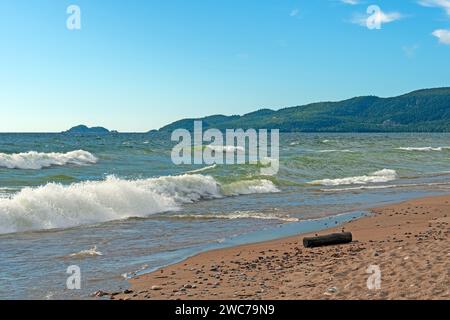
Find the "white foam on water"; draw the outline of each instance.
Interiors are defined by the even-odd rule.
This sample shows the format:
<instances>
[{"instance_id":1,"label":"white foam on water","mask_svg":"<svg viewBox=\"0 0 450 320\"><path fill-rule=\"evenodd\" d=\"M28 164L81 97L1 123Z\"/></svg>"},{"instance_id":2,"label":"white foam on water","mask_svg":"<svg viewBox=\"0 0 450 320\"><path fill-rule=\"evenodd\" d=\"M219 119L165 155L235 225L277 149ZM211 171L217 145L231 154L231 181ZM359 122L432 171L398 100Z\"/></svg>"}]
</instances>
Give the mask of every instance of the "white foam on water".
<instances>
[{"instance_id":1,"label":"white foam on water","mask_svg":"<svg viewBox=\"0 0 450 320\"><path fill-rule=\"evenodd\" d=\"M4 153L0 153L0 167L11 169L26 169L37 170L53 166L76 165L85 165L94 164L99 160L92 154L83 150L76 150L65 153L56 153L58 152L46 153L32 151L21 153L16 153L10 154Z\"/></svg>"},{"instance_id":2,"label":"white foam on water","mask_svg":"<svg viewBox=\"0 0 450 320\"><path fill-rule=\"evenodd\" d=\"M272 220L277 220L287 222L295 222L300 221L300 219L287 216L281 216L256 212L246 211L238 211L233 213L225 214L212 214L198 215L194 214L188 215L171 215L170 217L180 218L187 219L223 219L227 220L242 219L249 219Z\"/></svg>"},{"instance_id":3,"label":"white foam on water","mask_svg":"<svg viewBox=\"0 0 450 320\"><path fill-rule=\"evenodd\" d=\"M97 246L94 246L93 248L85 250L81 250L80 252L70 254L69 257L81 258L98 256L102 256L103 254L103 253L97 250Z\"/></svg>"},{"instance_id":4,"label":"white foam on water","mask_svg":"<svg viewBox=\"0 0 450 320\"><path fill-rule=\"evenodd\" d=\"M126 180L111 176L101 181L88 181L64 185L56 183L51 183L38 187L29 187L22 189L8 199L0 199L0 233L10 233L34 230L64 228L134 217L146 217L153 214L180 210L183 204L222 197L256 193L279 192L272 182L267 180L248 180L235 182L227 185L220 185L212 176L187 174L179 176L167 176L156 178L133 180Z\"/></svg>"},{"instance_id":5,"label":"white foam on water","mask_svg":"<svg viewBox=\"0 0 450 320\"><path fill-rule=\"evenodd\" d=\"M212 164L214 165L207 166L202 168L189 171L185 172L190 174L194 173L197 173L213 169L217 167L217 164Z\"/></svg>"},{"instance_id":6,"label":"white foam on water","mask_svg":"<svg viewBox=\"0 0 450 320\"><path fill-rule=\"evenodd\" d=\"M244 147L240 146L227 145L221 146L211 145L207 145L206 148L208 148L215 151L215 152L230 153L235 153L236 151L240 151L244 152L245 151Z\"/></svg>"},{"instance_id":7,"label":"white foam on water","mask_svg":"<svg viewBox=\"0 0 450 320\"><path fill-rule=\"evenodd\" d=\"M0 199L2 198L6 199L11 197L13 193L14 192L19 190L16 188L0 187Z\"/></svg>"},{"instance_id":8,"label":"white foam on water","mask_svg":"<svg viewBox=\"0 0 450 320\"><path fill-rule=\"evenodd\" d=\"M354 152L354 151L347 149L341 149L343 150L335 149L328 149L326 150L320 150L317 152L322 153L330 153L337 152L350 153Z\"/></svg>"},{"instance_id":9,"label":"white foam on water","mask_svg":"<svg viewBox=\"0 0 450 320\"><path fill-rule=\"evenodd\" d=\"M442 147L401 147L397 148L397 150L410 151L442 151L446 149L450 149L450 147L446 146Z\"/></svg>"},{"instance_id":10,"label":"white foam on water","mask_svg":"<svg viewBox=\"0 0 450 320\"><path fill-rule=\"evenodd\" d=\"M369 175L358 176L342 178L334 179L330 179L316 180L309 183L309 184L316 185L332 186L347 185L353 185L373 183L380 183L392 181L397 178L397 174L395 170L387 169L382 169L384 170L377 171Z\"/></svg>"},{"instance_id":11,"label":"white foam on water","mask_svg":"<svg viewBox=\"0 0 450 320\"><path fill-rule=\"evenodd\" d=\"M411 183L409 184L400 184L382 185L362 186L356 187L336 188L324 189L320 189L320 191L325 192L345 192L349 191L368 190L384 189L399 188L403 188L426 187L450 187L450 183Z\"/></svg>"},{"instance_id":12,"label":"white foam on water","mask_svg":"<svg viewBox=\"0 0 450 320\"><path fill-rule=\"evenodd\" d=\"M249 194L264 193L276 193L280 191L272 182L268 180L263 179L261 180L243 180L235 182L222 186L221 190L222 190L223 194L227 196L232 196Z\"/></svg>"}]
</instances>

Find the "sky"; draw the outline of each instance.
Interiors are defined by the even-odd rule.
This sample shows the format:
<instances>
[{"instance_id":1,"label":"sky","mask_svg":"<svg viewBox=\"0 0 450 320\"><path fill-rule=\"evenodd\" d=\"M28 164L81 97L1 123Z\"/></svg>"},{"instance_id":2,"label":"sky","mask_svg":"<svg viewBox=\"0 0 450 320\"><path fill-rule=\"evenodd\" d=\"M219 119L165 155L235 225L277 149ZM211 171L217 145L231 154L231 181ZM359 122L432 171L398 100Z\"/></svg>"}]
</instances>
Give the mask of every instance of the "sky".
<instances>
[{"instance_id":1,"label":"sky","mask_svg":"<svg viewBox=\"0 0 450 320\"><path fill-rule=\"evenodd\" d=\"M142 132L158 128L175 120L217 114L242 114L262 108L276 109L321 101L335 101L362 95L393 96L423 88L450 86L450 0L376 0L370 1L356 0L114 0L0 0L0 132L54 132L65 130L75 125L101 126L125 132ZM80 21L80 29L68 29L67 21ZM75 4L80 10L80 20L67 8Z\"/></svg>"}]
</instances>

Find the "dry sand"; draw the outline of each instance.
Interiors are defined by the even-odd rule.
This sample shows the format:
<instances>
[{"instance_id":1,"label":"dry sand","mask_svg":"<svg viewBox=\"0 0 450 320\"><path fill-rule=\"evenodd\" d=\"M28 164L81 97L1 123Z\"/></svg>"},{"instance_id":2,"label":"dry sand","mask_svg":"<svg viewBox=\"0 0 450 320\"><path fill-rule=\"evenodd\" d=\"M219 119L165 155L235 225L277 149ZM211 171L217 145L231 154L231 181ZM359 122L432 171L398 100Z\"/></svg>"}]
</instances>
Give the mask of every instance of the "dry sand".
<instances>
[{"instance_id":1,"label":"dry sand","mask_svg":"<svg viewBox=\"0 0 450 320\"><path fill-rule=\"evenodd\" d=\"M348 244L309 249L303 247L302 239L305 235L211 251L199 254L181 262L131 280L131 289L119 294L114 294L111 299L445 299L450 300L450 195L413 200L372 210L372 215L347 223L340 227L319 232L317 234L346 231L352 232L354 241ZM366 271L370 265L379 266L381 273L381 289L368 290L367 281L370 274Z\"/></svg>"}]
</instances>

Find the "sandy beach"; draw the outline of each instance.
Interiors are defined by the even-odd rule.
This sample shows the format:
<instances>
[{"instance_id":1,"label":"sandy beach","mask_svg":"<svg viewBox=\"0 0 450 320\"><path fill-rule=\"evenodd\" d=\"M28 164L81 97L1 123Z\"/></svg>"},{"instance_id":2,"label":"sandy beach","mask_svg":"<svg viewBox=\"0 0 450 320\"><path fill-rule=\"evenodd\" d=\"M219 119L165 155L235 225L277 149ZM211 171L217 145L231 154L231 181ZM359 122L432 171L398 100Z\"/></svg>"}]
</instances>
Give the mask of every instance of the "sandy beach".
<instances>
[{"instance_id":1,"label":"sandy beach","mask_svg":"<svg viewBox=\"0 0 450 320\"><path fill-rule=\"evenodd\" d=\"M303 247L302 240L305 235L301 235L270 241L205 252L151 273L131 279L131 288L123 293L112 294L111 299L446 299L450 299L450 195L418 199L374 209L370 216L355 220L338 227L313 234L326 234L332 232L350 231L353 235L353 243L308 249ZM380 269L380 288L368 289L367 282L371 274L367 272L370 265Z\"/></svg>"}]
</instances>

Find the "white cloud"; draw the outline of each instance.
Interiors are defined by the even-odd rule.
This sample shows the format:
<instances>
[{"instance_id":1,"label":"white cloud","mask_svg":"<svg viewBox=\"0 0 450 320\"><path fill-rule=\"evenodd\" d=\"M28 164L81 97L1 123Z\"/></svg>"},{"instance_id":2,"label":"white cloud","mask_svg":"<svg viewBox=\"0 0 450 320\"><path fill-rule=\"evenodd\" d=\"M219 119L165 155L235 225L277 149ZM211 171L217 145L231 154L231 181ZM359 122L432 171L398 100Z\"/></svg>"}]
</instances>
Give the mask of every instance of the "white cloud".
<instances>
[{"instance_id":1,"label":"white cloud","mask_svg":"<svg viewBox=\"0 0 450 320\"><path fill-rule=\"evenodd\" d=\"M419 3L419 4L426 7L436 7L444 9L449 16L450 14L450 0L421 0L417 2Z\"/></svg>"},{"instance_id":2,"label":"white cloud","mask_svg":"<svg viewBox=\"0 0 450 320\"><path fill-rule=\"evenodd\" d=\"M440 43L448 45L450 45L450 30L440 29L433 31L432 35L438 38Z\"/></svg>"},{"instance_id":3,"label":"white cloud","mask_svg":"<svg viewBox=\"0 0 450 320\"><path fill-rule=\"evenodd\" d=\"M347 4L351 5L355 5L359 4L359 0L341 0L341 2Z\"/></svg>"},{"instance_id":4,"label":"white cloud","mask_svg":"<svg viewBox=\"0 0 450 320\"><path fill-rule=\"evenodd\" d=\"M403 18L402 14L398 12L383 12L381 9L378 11L368 15L356 14L351 21L353 23L360 25L364 27L367 27L368 21L368 19L371 19L371 22L375 24L380 25L392 22L399 20Z\"/></svg>"},{"instance_id":5,"label":"white cloud","mask_svg":"<svg viewBox=\"0 0 450 320\"><path fill-rule=\"evenodd\" d=\"M292 17L294 17L298 16L299 12L300 12L299 9L293 9L290 13L289 15Z\"/></svg>"}]
</instances>

